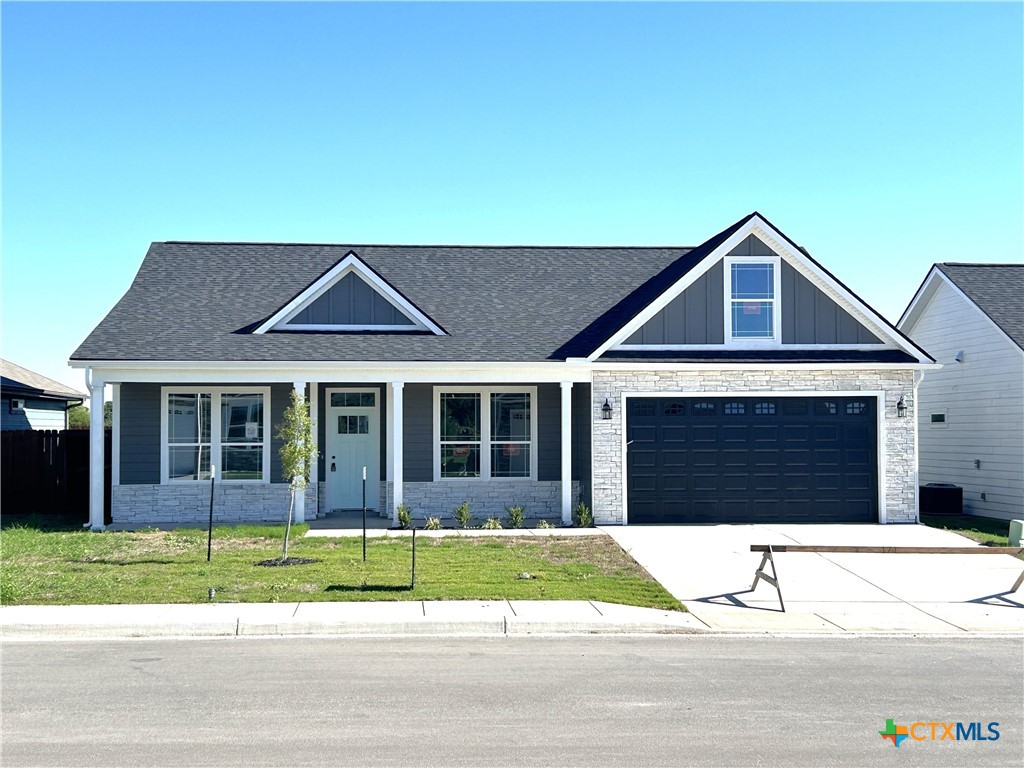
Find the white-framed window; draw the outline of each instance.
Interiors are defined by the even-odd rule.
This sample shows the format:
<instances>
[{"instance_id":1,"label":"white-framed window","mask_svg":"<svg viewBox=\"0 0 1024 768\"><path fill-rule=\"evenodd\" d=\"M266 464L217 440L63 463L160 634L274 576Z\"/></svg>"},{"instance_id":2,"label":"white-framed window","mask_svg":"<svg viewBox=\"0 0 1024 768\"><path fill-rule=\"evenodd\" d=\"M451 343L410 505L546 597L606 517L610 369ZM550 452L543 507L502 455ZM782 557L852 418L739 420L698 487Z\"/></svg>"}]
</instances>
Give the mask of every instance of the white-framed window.
<instances>
[{"instance_id":1,"label":"white-framed window","mask_svg":"<svg viewBox=\"0 0 1024 768\"><path fill-rule=\"evenodd\" d=\"M507 386L478 387L468 386L435 386L434 391L434 480L537 479L537 424L536 419L537 387Z\"/></svg>"},{"instance_id":2,"label":"white-framed window","mask_svg":"<svg viewBox=\"0 0 1024 768\"><path fill-rule=\"evenodd\" d=\"M781 343L781 310L780 297L781 261L779 257L760 258L742 257L728 257L724 259L725 317L725 344L732 346L758 346Z\"/></svg>"},{"instance_id":3,"label":"white-framed window","mask_svg":"<svg viewBox=\"0 0 1024 768\"><path fill-rule=\"evenodd\" d=\"M243 387L164 386L161 391L161 483L172 483L208 481L211 475L211 466L216 467L217 482L251 482L266 483L270 481L270 387Z\"/></svg>"},{"instance_id":4,"label":"white-framed window","mask_svg":"<svg viewBox=\"0 0 1024 768\"><path fill-rule=\"evenodd\" d=\"M934 411L929 413L929 424L934 427L945 427L947 424L947 410L942 410L940 411Z\"/></svg>"}]
</instances>

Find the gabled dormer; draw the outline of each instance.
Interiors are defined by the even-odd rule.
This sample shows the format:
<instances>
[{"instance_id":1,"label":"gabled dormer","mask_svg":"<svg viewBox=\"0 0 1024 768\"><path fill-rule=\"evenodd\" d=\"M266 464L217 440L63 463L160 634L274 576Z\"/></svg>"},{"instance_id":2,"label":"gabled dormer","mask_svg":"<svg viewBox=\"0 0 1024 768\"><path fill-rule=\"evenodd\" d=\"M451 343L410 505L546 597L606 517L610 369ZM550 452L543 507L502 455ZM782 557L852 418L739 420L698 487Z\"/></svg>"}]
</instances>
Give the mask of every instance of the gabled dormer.
<instances>
[{"instance_id":1,"label":"gabled dormer","mask_svg":"<svg viewBox=\"0 0 1024 768\"><path fill-rule=\"evenodd\" d=\"M362 261L354 251L350 251L346 256L259 326L253 333L282 332L426 332L445 336L444 330L384 278Z\"/></svg>"},{"instance_id":2,"label":"gabled dormer","mask_svg":"<svg viewBox=\"0 0 1024 768\"><path fill-rule=\"evenodd\" d=\"M901 351L926 361L920 350L789 239L756 212L692 251L665 271L665 288L592 353L590 360L608 353L678 353L705 350L775 354L795 350Z\"/></svg>"}]
</instances>

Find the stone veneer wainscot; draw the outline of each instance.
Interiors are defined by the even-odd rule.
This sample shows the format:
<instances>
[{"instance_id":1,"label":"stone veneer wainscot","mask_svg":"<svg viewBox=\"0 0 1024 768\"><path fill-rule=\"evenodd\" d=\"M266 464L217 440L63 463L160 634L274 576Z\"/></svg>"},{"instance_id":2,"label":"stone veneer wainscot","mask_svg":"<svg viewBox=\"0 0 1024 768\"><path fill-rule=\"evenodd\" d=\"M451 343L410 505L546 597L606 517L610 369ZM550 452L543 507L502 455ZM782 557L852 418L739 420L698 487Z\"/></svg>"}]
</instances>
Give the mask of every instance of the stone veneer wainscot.
<instances>
[{"instance_id":1,"label":"stone veneer wainscot","mask_svg":"<svg viewBox=\"0 0 1024 768\"><path fill-rule=\"evenodd\" d=\"M792 370L688 371L684 372L600 371L595 373L592 394L593 443L593 481L592 496L595 521L600 524L621 524L623 520L623 416L620 397L624 393L685 393L705 392L711 395L741 394L747 392L805 392L823 396L836 391L884 391L883 401L879 403L883 416L880 426L884 433L879 479L886 510L886 522L916 522L916 469L914 448L915 418L913 398L913 372L909 370L874 371L837 369L820 371ZM896 404L902 394L910 410L905 418L897 417ZM612 419L603 420L601 410L606 397L613 406Z\"/></svg>"}]
</instances>

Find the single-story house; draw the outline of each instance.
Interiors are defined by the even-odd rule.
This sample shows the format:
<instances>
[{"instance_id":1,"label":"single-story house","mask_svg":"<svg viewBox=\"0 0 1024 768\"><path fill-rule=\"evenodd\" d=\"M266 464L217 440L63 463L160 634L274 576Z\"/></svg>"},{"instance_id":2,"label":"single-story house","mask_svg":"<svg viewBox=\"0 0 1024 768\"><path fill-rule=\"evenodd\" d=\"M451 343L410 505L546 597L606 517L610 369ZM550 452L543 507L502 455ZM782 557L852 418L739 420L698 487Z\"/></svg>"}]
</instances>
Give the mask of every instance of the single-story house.
<instances>
[{"instance_id":1,"label":"single-story house","mask_svg":"<svg viewBox=\"0 0 1024 768\"><path fill-rule=\"evenodd\" d=\"M932 266L898 323L898 328L935 355L943 368L928 375L920 385L918 410L921 483L952 483L963 488L963 508L966 513L1006 519L1024 518L1024 264L942 263Z\"/></svg>"},{"instance_id":2,"label":"single-story house","mask_svg":"<svg viewBox=\"0 0 1024 768\"><path fill-rule=\"evenodd\" d=\"M62 430L68 427L68 412L71 407L84 403L85 394L61 383L6 360L0 360L0 430Z\"/></svg>"},{"instance_id":3,"label":"single-story house","mask_svg":"<svg viewBox=\"0 0 1024 768\"><path fill-rule=\"evenodd\" d=\"M695 247L505 247L153 242L129 290L72 355L71 365L85 368L92 392L113 385L113 521L138 523L205 520L211 465L217 467L218 517L238 521L281 519L287 506L287 485L280 468L276 430L293 388L309 397L320 454L310 488L296 510L299 520L361 506L365 467L367 506L390 518L402 502L418 517L444 516L465 500L477 518L501 515L508 505L523 505L529 516L556 516L567 522L579 500L590 505L598 523L789 521L911 522L916 519L915 385L936 362L756 211ZM102 527L100 467L95 466L93 528Z\"/></svg>"}]
</instances>

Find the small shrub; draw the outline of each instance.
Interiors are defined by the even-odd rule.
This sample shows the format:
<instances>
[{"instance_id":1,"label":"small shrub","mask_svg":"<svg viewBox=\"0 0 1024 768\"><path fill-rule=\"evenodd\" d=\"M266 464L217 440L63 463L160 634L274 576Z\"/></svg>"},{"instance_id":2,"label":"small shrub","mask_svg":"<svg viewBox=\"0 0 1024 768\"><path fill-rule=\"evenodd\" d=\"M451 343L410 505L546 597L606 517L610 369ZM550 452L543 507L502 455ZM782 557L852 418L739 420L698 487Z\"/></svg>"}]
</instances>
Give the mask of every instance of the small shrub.
<instances>
[{"instance_id":1,"label":"small shrub","mask_svg":"<svg viewBox=\"0 0 1024 768\"><path fill-rule=\"evenodd\" d=\"M440 518L436 517L427 517L425 523L424 528L427 530L441 530L442 527Z\"/></svg>"},{"instance_id":2,"label":"small shrub","mask_svg":"<svg viewBox=\"0 0 1024 768\"><path fill-rule=\"evenodd\" d=\"M577 527L585 528L593 525L593 517L592 513L586 505L581 502L577 506L574 513L574 521Z\"/></svg>"},{"instance_id":3,"label":"small shrub","mask_svg":"<svg viewBox=\"0 0 1024 768\"><path fill-rule=\"evenodd\" d=\"M470 527L470 524L473 519L468 502L463 502L453 510L453 515L459 527L464 528Z\"/></svg>"},{"instance_id":4,"label":"small shrub","mask_svg":"<svg viewBox=\"0 0 1024 768\"><path fill-rule=\"evenodd\" d=\"M399 527L402 529L408 529L411 524L411 511L405 504L399 504L397 508L397 515Z\"/></svg>"},{"instance_id":5,"label":"small shrub","mask_svg":"<svg viewBox=\"0 0 1024 768\"><path fill-rule=\"evenodd\" d=\"M549 529L554 527L545 519L540 519L536 527L540 529Z\"/></svg>"},{"instance_id":6,"label":"small shrub","mask_svg":"<svg viewBox=\"0 0 1024 768\"><path fill-rule=\"evenodd\" d=\"M523 506L513 506L505 508L508 518L509 527L516 529L521 528L524 522L525 515Z\"/></svg>"},{"instance_id":7,"label":"small shrub","mask_svg":"<svg viewBox=\"0 0 1024 768\"><path fill-rule=\"evenodd\" d=\"M499 518L488 518L484 524L480 527L483 529L493 530L502 529L501 522Z\"/></svg>"}]
</instances>

